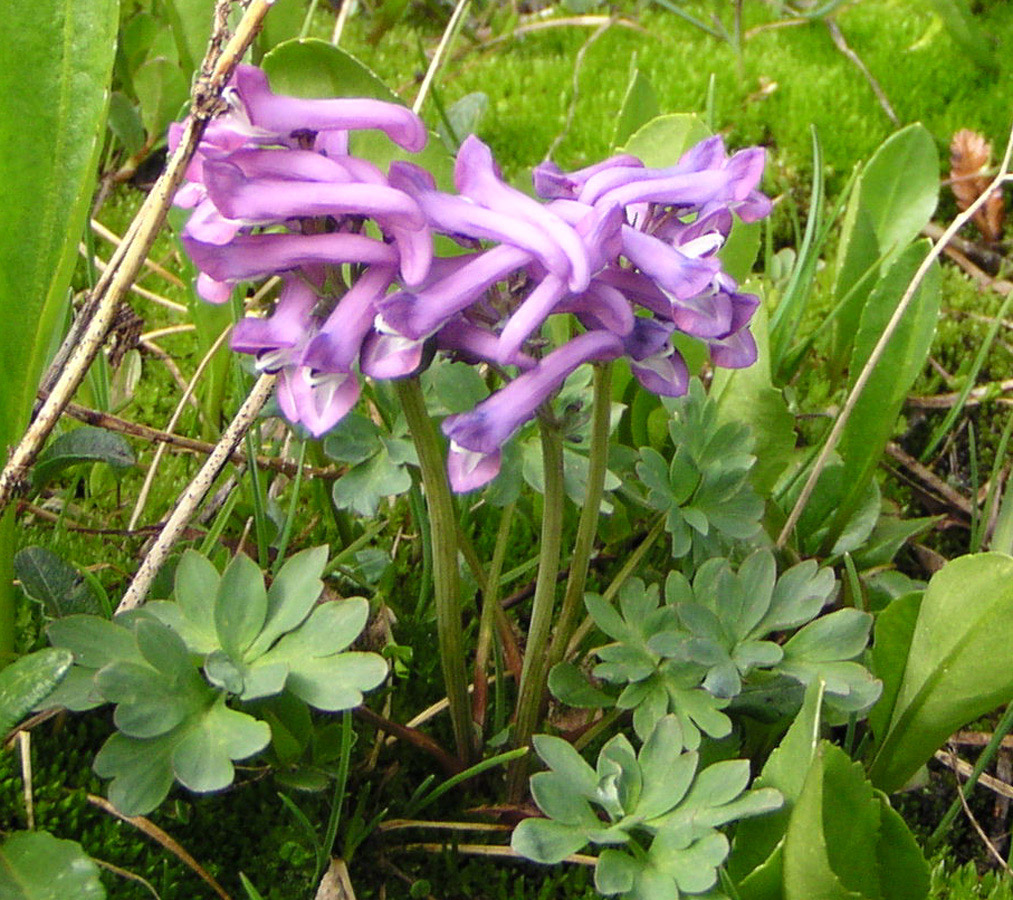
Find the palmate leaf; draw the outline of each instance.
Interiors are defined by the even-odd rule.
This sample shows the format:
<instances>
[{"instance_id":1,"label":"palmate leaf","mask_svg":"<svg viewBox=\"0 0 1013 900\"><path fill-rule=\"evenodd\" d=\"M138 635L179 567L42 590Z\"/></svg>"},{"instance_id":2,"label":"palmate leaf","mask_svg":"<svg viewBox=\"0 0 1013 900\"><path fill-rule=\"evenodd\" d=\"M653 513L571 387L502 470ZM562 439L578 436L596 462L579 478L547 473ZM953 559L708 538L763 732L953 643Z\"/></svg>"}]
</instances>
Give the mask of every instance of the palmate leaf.
<instances>
[{"instance_id":1,"label":"palmate leaf","mask_svg":"<svg viewBox=\"0 0 1013 900\"><path fill-rule=\"evenodd\" d=\"M121 733L113 734L102 747L94 762L94 769L101 777L113 779L109 787L109 799L124 815L144 815L159 805L166 797L174 779L196 792L208 792L222 789L232 783L234 776L233 760L245 759L267 746L271 735L269 724L225 706L224 697L211 694L208 705L192 710L189 716L170 731L148 739L129 737Z\"/></svg>"},{"instance_id":2,"label":"palmate leaf","mask_svg":"<svg viewBox=\"0 0 1013 900\"><path fill-rule=\"evenodd\" d=\"M706 396L700 381L693 379L687 396L666 404L673 414L668 429L675 449L669 465L657 451L649 447L641 447L637 473L647 489L647 503L666 514L666 528L671 536L672 556L681 557L694 550L694 557L701 560L719 554L725 542L750 538L758 532L764 503L750 483L749 476L756 459L751 455L752 439L748 426L735 422L718 423L716 403Z\"/></svg>"},{"instance_id":3,"label":"palmate leaf","mask_svg":"<svg viewBox=\"0 0 1013 900\"><path fill-rule=\"evenodd\" d=\"M548 819L527 818L513 831L512 847L527 858L546 863L558 862L590 843L603 846L596 867L595 881L598 892L630 898L669 898L706 891L717 882L717 869L726 859L730 844L716 828L733 820L764 814L781 806L781 795L772 788L747 793L749 765L747 760L725 761L698 772L698 754L683 749L683 730L675 716L664 716L637 754L626 738L618 734L603 747L594 770L560 739L542 736L535 739L536 750L551 768L532 777L533 796ZM600 807L606 818L595 816L591 805ZM619 848L625 844L635 844L633 853Z\"/></svg>"}]
</instances>

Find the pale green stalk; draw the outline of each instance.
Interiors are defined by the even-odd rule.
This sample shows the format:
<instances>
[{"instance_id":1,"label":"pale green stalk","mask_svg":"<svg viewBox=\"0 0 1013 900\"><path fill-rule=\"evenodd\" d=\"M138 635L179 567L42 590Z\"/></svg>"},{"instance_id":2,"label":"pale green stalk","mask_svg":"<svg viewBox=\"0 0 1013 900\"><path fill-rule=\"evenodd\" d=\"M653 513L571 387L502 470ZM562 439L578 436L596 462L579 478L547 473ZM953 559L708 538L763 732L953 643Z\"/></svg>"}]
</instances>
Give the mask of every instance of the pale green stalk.
<instances>
[{"instance_id":1,"label":"pale green stalk","mask_svg":"<svg viewBox=\"0 0 1013 900\"><path fill-rule=\"evenodd\" d=\"M556 583L560 565L563 512L565 497L563 481L563 454L561 436L552 424L540 419L540 432L544 472L543 512L540 540L539 566L526 645L512 740L517 747L527 747L542 715L548 671L548 645L555 603ZM512 762L508 775L508 797L517 801L525 794L528 769L527 756Z\"/></svg>"},{"instance_id":2,"label":"pale green stalk","mask_svg":"<svg viewBox=\"0 0 1013 900\"><path fill-rule=\"evenodd\" d=\"M593 396L593 413L587 486L561 610L549 650L549 669L562 660L582 609L588 569L599 519L608 455L611 412L611 363L594 367Z\"/></svg>"},{"instance_id":3,"label":"pale green stalk","mask_svg":"<svg viewBox=\"0 0 1013 900\"><path fill-rule=\"evenodd\" d=\"M510 503L502 513L491 565L483 587L481 616L475 657L473 699L473 719L480 729L484 726L487 695L486 670L488 664L496 621L496 614L500 601L500 580L509 540L516 503Z\"/></svg>"},{"instance_id":4,"label":"pale green stalk","mask_svg":"<svg viewBox=\"0 0 1013 900\"><path fill-rule=\"evenodd\" d=\"M419 457L432 541L434 589L438 637L442 668L458 755L464 763L471 758L473 741L467 687L467 677L461 616L456 515L445 468L443 446L433 422L426 409L421 386L416 378L396 381L398 395Z\"/></svg>"}]
</instances>

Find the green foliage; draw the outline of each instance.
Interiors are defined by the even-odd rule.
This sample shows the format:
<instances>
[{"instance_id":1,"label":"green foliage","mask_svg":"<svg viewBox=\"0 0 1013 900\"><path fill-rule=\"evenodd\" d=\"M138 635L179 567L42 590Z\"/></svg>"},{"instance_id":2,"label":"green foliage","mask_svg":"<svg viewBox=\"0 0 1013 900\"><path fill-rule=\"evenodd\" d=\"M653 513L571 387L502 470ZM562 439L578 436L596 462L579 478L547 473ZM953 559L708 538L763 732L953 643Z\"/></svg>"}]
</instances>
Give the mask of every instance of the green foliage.
<instances>
[{"instance_id":1,"label":"green foliage","mask_svg":"<svg viewBox=\"0 0 1013 900\"><path fill-rule=\"evenodd\" d=\"M667 430L675 448L669 463L655 448L641 447L637 472L647 489L647 502L666 514L666 529L671 536L671 550L674 557L686 556L692 549L695 560L719 555L730 541L748 539L758 534L763 502L749 482L749 474L756 458L751 455L752 441L748 427L734 422L719 423L717 404L706 396L702 384L694 379L687 396L671 404L673 415Z\"/></svg>"},{"instance_id":2,"label":"green foliage","mask_svg":"<svg viewBox=\"0 0 1013 900\"><path fill-rule=\"evenodd\" d=\"M81 464L101 462L111 467L120 476L137 462L129 444L121 435L104 429L91 426L82 426L59 436L48 445L39 456L32 471L32 486L37 493L67 469Z\"/></svg>"},{"instance_id":3,"label":"green foliage","mask_svg":"<svg viewBox=\"0 0 1013 900\"><path fill-rule=\"evenodd\" d=\"M543 863L559 862L590 843L602 846L595 869L595 884L600 893L638 900L653 900L707 892L717 883L717 870L729 853L729 842L717 828L736 820L764 814L781 806L781 794L772 788L748 791L749 769L747 760L721 761L699 771L698 753L684 750L681 727L675 717L662 717L638 754L624 735L616 735L602 747L595 769L586 763L567 741L546 735L534 737L535 749L551 770L533 775L530 785L534 799L547 818L526 818L513 832L512 847L528 858Z\"/></svg>"},{"instance_id":4,"label":"green foliage","mask_svg":"<svg viewBox=\"0 0 1013 900\"><path fill-rule=\"evenodd\" d=\"M79 613L98 613L100 609L99 602L90 584L75 567L50 550L37 546L29 546L21 549L14 557L14 570L23 590L28 597L41 604L46 614L53 618Z\"/></svg>"},{"instance_id":5,"label":"green foliage","mask_svg":"<svg viewBox=\"0 0 1013 900\"><path fill-rule=\"evenodd\" d=\"M53 644L73 651L76 663L72 677L50 701L81 710L106 702L115 703L114 721L119 731L110 737L94 761L97 774L113 778L109 796L120 810L130 815L148 812L164 799L174 779L198 793L226 788L234 778L233 762L263 750L273 736L269 723L226 706L228 698L245 701L288 694L296 701L327 711L350 709L362 702L362 692L376 687L386 675L386 663L376 654L345 651L365 625L369 605L362 599L316 603L322 589L320 578L328 556L324 547L298 553L285 563L267 590L260 570L248 557L237 555L221 575L203 556L189 550L176 566L175 601L155 601L112 622L92 616L73 616L53 622L48 631Z\"/></svg>"},{"instance_id":6,"label":"green foliage","mask_svg":"<svg viewBox=\"0 0 1013 900\"><path fill-rule=\"evenodd\" d=\"M784 841L783 864L785 900L808 900L813 897L879 900L922 900L927 894L929 882L928 867L912 835L882 793L876 791L864 777L860 764L851 761L841 749L824 740L819 746L791 815Z\"/></svg>"},{"instance_id":7,"label":"green foliage","mask_svg":"<svg viewBox=\"0 0 1013 900\"><path fill-rule=\"evenodd\" d=\"M883 639L889 646L877 662L887 687L884 696L895 696L888 721L883 713L876 721L881 728L869 771L872 782L885 791L899 790L955 730L1013 697L1013 676L1005 662L1013 613L1013 559L997 552L966 556L949 562L932 578L917 611L917 619L911 624L913 601L903 609L905 613L882 622ZM908 633L911 639L905 656L901 648Z\"/></svg>"},{"instance_id":8,"label":"green foliage","mask_svg":"<svg viewBox=\"0 0 1013 900\"><path fill-rule=\"evenodd\" d=\"M0 847L0 895L6 900L104 900L106 892L99 879L97 866L82 850L77 842L55 838L45 831L17 832L7 838Z\"/></svg>"},{"instance_id":9,"label":"green foliage","mask_svg":"<svg viewBox=\"0 0 1013 900\"><path fill-rule=\"evenodd\" d=\"M339 509L348 509L364 516L375 516L382 498L404 494L411 487L412 481L408 466L419 464L413 445L406 433L390 436L383 434L378 426L364 415L353 413L344 418L328 435L323 444L324 452L335 461L352 464L348 472L335 481L332 490L333 501Z\"/></svg>"},{"instance_id":10,"label":"green foliage","mask_svg":"<svg viewBox=\"0 0 1013 900\"><path fill-rule=\"evenodd\" d=\"M814 560L803 561L776 578L775 560L768 551L756 551L734 572L726 559L710 559L699 568L691 584L680 572L670 572L666 585L666 602L675 609L679 621L676 627L657 632L648 642L649 648L668 658L684 658L707 668L703 686L716 696L732 698L742 690L742 680L758 669L781 675L808 685L819 679L826 684L826 701L843 711L859 713L869 708L879 695L880 686L862 665L850 661L864 652L873 618L855 609L842 609L820 616L836 585L832 570L819 568ZM774 635L794 630L794 634L782 645L770 640Z\"/></svg>"},{"instance_id":11,"label":"green foliage","mask_svg":"<svg viewBox=\"0 0 1013 900\"><path fill-rule=\"evenodd\" d=\"M792 710L799 685L823 684L828 702L839 715L860 714L872 707L883 686L855 659L865 650L873 617L852 608L819 615L835 589L834 573L809 560L795 566L776 579L774 557L767 551L756 551L735 571L726 559L710 559L698 569L692 582L674 570L667 578L664 603L659 601L659 590L633 577L620 588L618 609L595 594L586 595L586 604L594 622L615 642L594 651L600 661L591 674L606 683L625 686L613 702L610 692L587 685L574 666L562 663L554 668L549 684L558 700L579 707L615 706L632 710L636 733L646 738L661 717L670 713L677 715L688 747L699 747L701 731L716 739L728 735L732 723L723 709L746 690L740 710L753 712L752 691L761 691L774 708ZM782 645L771 638L789 635Z\"/></svg>"},{"instance_id":12,"label":"green foliage","mask_svg":"<svg viewBox=\"0 0 1013 900\"><path fill-rule=\"evenodd\" d=\"M49 696L68 672L73 662L72 654L65 650L50 648L20 658L0 671L0 735L6 734L36 705Z\"/></svg>"},{"instance_id":13,"label":"green foliage","mask_svg":"<svg viewBox=\"0 0 1013 900\"><path fill-rule=\"evenodd\" d=\"M114 50L118 2L110 0L85 5L67 0L45 0L40 4L18 5L5 16L11 30L19 35L16 51L0 64L0 178L5 191L0 217L0 297L4 298L4 377L0 379L0 448L14 447L28 421L45 362L62 324L78 243L88 215ZM9 654L14 642L15 593L11 575L15 538L12 508L0 515L0 652Z\"/></svg>"}]
</instances>

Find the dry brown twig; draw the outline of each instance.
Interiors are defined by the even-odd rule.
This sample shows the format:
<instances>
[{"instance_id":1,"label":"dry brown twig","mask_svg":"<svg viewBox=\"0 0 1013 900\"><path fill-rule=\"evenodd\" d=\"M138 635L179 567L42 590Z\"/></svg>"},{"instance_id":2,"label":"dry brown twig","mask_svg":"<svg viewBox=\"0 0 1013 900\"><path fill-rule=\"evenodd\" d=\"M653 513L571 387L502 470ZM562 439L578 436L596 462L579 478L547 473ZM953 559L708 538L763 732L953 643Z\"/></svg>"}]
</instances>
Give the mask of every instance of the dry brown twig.
<instances>
[{"instance_id":1,"label":"dry brown twig","mask_svg":"<svg viewBox=\"0 0 1013 900\"><path fill-rule=\"evenodd\" d=\"M777 548L783 548L811 497L817 481L842 435L845 427L864 389L883 356L890 341L913 300L922 281L950 240L984 203L987 197L986 191L970 207L955 218L932 247L914 275L855 382L824 444L776 542ZM1013 128L1011 130L1002 163L988 191L997 188L1013 178L1010 174L1010 165L1013 154Z\"/></svg>"},{"instance_id":2,"label":"dry brown twig","mask_svg":"<svg viewBox=\"0 0 1013 900\"><path fill-rule=\"evenodd\" d=\"M29 468L105 342L120 305L142 266L163 224L175 192L184 179L186 168L196 149L207 123L217 113L222 92L236 66L252 42L274 0L251 0L232 37L225 44L223 28L231 3L227 0L218 0L215 9L215 27L212 40L192 92L191 113L184 127L179 144L108 263L43 381L46 398L37 409L35 417L0 474L0 511L6 508L24 481Z\"/></svg>"},{"instance_id":3,"label":"dry brown twig","mask_svg":"<svg viewBox=\"0 0 1013 900\"><path fill-rule=\"evenodd\" d=\"M165 831L143 816L127 816L117 810L115 806L105 798L88 793L87 798L88 802L111 815L131 825L172 853L209 885L222 900L231 900L230 896L211 874L181 845Z\"/></svg>"}]
</instances>

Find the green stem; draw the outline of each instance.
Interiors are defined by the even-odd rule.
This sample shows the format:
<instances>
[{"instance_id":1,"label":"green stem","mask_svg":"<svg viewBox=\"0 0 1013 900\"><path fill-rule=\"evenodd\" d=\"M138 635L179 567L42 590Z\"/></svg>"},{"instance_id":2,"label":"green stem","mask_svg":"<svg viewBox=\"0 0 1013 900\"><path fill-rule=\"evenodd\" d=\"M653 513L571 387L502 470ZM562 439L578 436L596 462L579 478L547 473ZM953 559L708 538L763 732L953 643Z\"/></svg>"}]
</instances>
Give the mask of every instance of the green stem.
<instances>
[{"instance_id":1,"label":"green stem","mask_svg":"<svg viewBox=\"0 0 1013 900\"><path fill-rule=\"evenodd\" d=\"M480 729L485 725L488 689L486 681L486 674L496 621L496 612L500 602L500 578L505 558L514 517L516 503L511 503L502 512L491 566L483 588L481 617L475 657L473 691L473 720Z\"/></svg>"},{"instance_id":2,"label":"green stem","mask_svg":"<svg viewBox=\"0 0 1013 900\"><path fill-rule=\"evenodd\" d=\"M15 524L15 514L16 508L13 504L0 514L0 669L5 666L14 659L14 641L18 590L13 585L14 578L13 560L17 536Z\"/></svg>"},{"instance_id":3,"label":"green stem","mask_svg":"<svg viewBox=\"0 0 1013 900\"><path fill-rule=\"evenodd\" d=\"M341 739L338 771L335 780L333 796L323 842L318 852L317 867L312 883L317 882L330 862L341 819L341 812L346 792L353 738L351 711L347 710L342 713L341 730Z\"/></svg>"},{"instance_id":4,"label":"green stem","mask_svg":"<svg viewBox=\"0 0 1013 900\"><path fill-rule=\"evenodd\" d=\"M526 645L514 727L514 744L518 747L527 747L542 715L548 670L547 650L555 603L556 584L560 561L564 500L562 439L557 429L541 418L540 433L544 472L544 487L539 566ZM527 756L511 763L508 775L508 796L517 802L525 793L528 769Z\"/></svg>"},{"instance_id":5,"label":"green stem","mask_svg":"<svg viewBox=\"0 0 1013 900\"><path fill-rule=\"evenodd\" d=\"M657 518L651 530L629 558L607 587L602 596L605 601L611 602L618 592L624 582L635 572L648 552L664 531L666 517L663 512ZM588 615L574 634L565 653L566 658L573 656L577 651L594 624L593 619Z\"/></svg>"},{"instance_id":6,"label":"green stem","mask_svg":"<svg viewBox=\"0 0 1013 900\"><path fill-rule=\"evenodd\" d=\"M416 378L396 381L398 394L419 458L428 513L433 555L433 576L438 638L445 685L458 756L465 763L470 759L473 742L467 687L467 675L461 619L456 519L453 500L446 475L442 442L426 409L421 386Z\"/></svg>"},{"instance_id":7,"label":"green stem","mask_svg":"<svg viewBox=\"0 0 1013 900\"><path fill-rule=\"evenodd\" d=\"M970 796L980 776L996 756L1004 738L1013 728L1013 703L1010 703L987 745L978 758L966 782L959 788L965 800ZM959 796L951 805L935 829L926 842L926 852L930 854L947 834L950 826L962 807Z\"/></svg>"},{"instance_id":8,"label":"green stem","mask_svg":"<svg viewBox=\"0 0 1013 900\"><path fill-rule=\"evenodd\" d=\"M611 413L611 363L594 367L593 396L593 414L587 486L560 614L552 639L549 654L549 669L562 660L582 607L589 563L597 530L608 456Z\"/></svg>"}]
</instances>

